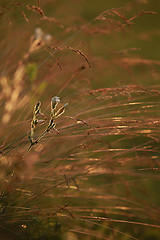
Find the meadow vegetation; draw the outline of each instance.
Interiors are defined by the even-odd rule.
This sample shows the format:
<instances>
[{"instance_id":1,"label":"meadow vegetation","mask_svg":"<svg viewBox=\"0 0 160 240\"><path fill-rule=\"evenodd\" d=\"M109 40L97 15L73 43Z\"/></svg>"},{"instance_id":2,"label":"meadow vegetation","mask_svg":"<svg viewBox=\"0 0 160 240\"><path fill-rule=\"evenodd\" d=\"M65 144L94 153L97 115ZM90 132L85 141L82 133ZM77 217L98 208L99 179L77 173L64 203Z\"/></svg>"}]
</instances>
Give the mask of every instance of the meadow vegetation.
<instances>
[{"instance_id":1,"label":"meadow vegetation","mask_svg":"<svg viewBox=\"0 0 160 240\"><path fill-rule=\"evenodd\" d=\"M39 1L33 0L25 1L11 1L1 0L0 7L1 34L0 39L0 115L1 127L0 150L0 239L18 239L27 240L34 239L77 240L88 239L127 240L131 239L150 240L158 240L160 236L160 223L159 162L160 152L159 148L160 108L160 64L158 51L160 31L158 27L160 18L156 11L160 5L155 1L142 0L128 1L105 1L77 0L61 1L53 0Z\"/></svg>"}]
</instances>

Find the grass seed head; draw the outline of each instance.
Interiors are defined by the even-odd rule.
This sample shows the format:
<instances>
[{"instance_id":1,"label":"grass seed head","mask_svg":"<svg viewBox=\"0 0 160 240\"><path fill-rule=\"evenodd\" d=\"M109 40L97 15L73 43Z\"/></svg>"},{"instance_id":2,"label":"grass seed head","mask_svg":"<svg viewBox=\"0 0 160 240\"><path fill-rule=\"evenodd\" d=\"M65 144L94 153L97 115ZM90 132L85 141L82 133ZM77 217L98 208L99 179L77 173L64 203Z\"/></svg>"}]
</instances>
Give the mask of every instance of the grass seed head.
<instances>
[{"instance_id":1,"label":"grass seed head","mask_svg":"<svg viewBox=\"0 0 160 240\"><path fill-rule=\"evenodd\" d=\"M54 116L55 115L55 111L57 106L60 101L60 98L56 96L52 98L51 103L51 116Z\"/></svg>"},{"instance_id":2,"label":"grass seed head","mask_svg":"<svg viewBox=\"0 0 160 240\"><path fill-rule=\"evenodd\" d=\"M60 116L64 113L66 108L68 104L67 102L66 104L55 113L55 116L56 118Z\"/></svg>"},{"instance_id":3,"label":"grass seed head","mask_svg":"<svg viewBox=\"0 0 160 240\"><path fill-rule=\"evenodd\" d=\"M42 102L38 101L34 108L34 115L37 116L40 112L41 103Z\"/></svg>"}]
</instances>

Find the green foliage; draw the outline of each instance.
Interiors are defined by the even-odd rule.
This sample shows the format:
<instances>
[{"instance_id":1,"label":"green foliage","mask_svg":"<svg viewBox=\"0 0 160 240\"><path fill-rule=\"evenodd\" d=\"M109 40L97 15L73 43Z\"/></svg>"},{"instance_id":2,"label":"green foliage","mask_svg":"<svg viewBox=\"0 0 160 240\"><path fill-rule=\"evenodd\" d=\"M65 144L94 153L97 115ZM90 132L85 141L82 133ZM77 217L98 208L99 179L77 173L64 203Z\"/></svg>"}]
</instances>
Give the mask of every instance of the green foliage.
<instances>
[{"instance_id":1,"label":"green foliage","mask_svg":"<svg viewBox=\"0 0 160 240\"><path fill-rule=\"evenodd\" d=\"M35 80L37 76L37 69L38 65L35 63L28 63L26 66L26 74L28 78L28 80L30 83L30 84L34 83Z\"/></svg>"}]
</instances>

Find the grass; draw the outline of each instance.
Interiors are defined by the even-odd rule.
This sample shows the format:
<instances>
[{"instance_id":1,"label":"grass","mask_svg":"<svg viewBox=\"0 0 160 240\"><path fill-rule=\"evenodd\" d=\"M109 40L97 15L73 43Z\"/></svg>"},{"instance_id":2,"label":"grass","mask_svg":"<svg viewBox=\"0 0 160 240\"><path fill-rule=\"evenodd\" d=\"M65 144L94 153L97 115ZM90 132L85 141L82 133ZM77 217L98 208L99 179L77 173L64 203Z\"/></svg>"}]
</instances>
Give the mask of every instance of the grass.
<instances>
[{"instance_id":1,"label":"grass","mask_svg":"<svg viewBox=\"0 0 160 240\"><path fill-rule=\"evenodd\" d=\"M132 3L127 3L121 8L103 9L102 13L98 13L88 24L84 18L84 10L71 0L72 10L69 3L56 3L57 8L51 13L52 2L26 1L22 4L12 2L8 4L4 1L1 7L1 28L5 36L0 42L1 50L1 74L0 79L1 91L0 102L1 106L0 173L1 182L0 187L0 233L2 239L62 239L66 240L93 239L117 239L121 240L136 239L159 239L160 220L159 215L159 202L160 196L158 191L159 183L159 104L160 100L159 75L159 60L143 56L141 37L148 39L152 38L152 33L140 31L138 23L142 21L147 16L150 22L156 16L155 9L148 10L147 1L136 1L135 7ZM62 18L62 11L67 18ZM154 30L154 34L158 34L158 30ZM75 16L70 14L75 11ZM152 43L151 39L148 44Z\"/></svg>"}]
</instances>

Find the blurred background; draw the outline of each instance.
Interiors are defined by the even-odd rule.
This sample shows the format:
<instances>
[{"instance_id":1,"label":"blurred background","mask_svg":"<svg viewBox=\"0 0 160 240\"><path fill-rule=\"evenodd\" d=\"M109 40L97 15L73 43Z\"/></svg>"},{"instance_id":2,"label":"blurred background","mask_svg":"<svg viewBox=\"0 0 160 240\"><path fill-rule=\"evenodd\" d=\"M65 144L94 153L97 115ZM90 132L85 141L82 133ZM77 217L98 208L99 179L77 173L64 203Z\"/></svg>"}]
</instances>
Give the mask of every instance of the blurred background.
<instances>
[{"instance_id":1,"label":"blurred background","mask_svg":"<svg viewBox=\"0 0 160 240\"><path fill-rule=\"evenodd\" d=\"M1 239L58 239L70 240L93 239L126 240L131 239L156 240L160 238L159 230L160 226L159 161L160 91L159 81L160 77L159 44L160 33L159 24L160 18L159 14L160 2L153 0L108 1L104 0L97 1L93 0L60 0L10 2L1 0L0 7L1 32L0 37L0 112L1 122L0 155L0 190L0 233ZM63 115L55 119L56 129L48 132L41 138L47 127L51 117L50 108L52 96L60 97L57 110L68 103ZM31 136L34 106L39 100L41 104L41 113L38 117L33 138ZM42 138L37 144L32 146L33 141Z\"/></svg>"}]
</instances>

